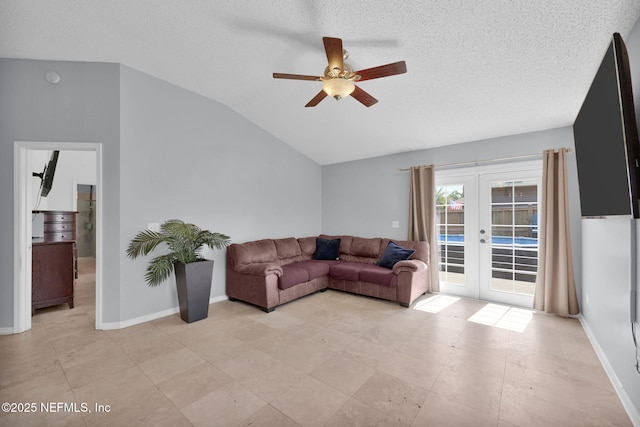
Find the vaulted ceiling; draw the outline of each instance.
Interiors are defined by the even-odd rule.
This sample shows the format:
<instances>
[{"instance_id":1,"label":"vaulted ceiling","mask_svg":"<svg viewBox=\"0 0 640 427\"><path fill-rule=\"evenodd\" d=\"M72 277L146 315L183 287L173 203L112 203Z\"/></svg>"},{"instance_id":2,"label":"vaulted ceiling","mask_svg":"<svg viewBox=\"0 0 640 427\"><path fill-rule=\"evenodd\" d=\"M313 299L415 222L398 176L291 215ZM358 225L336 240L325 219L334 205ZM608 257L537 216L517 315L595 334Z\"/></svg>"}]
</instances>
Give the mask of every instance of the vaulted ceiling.
<instances>
[{"instance_id":1,"label":"vaulted ceiling","mask_svg":"<svg viewBox=\"0 0 640 427\"><path fill-rule=\"evenodd\" d=\"M82 61L118 62L221 102L318 163L328 164L500 136L572 125L614 31L626 37L640 16L640 0L591 1L405 0L350 0L280 0L260 1L238 0L1 0L0 5L0 57ZM321 75L327 63L321 37L341 37L354 70L405 60L408 73L359 83L360 87L380 101L368 109L351 97L336 101L328 97L313 109L303 106L322 89L319 82L272 79L272 72Z\"/></svg>"}]
</instances>

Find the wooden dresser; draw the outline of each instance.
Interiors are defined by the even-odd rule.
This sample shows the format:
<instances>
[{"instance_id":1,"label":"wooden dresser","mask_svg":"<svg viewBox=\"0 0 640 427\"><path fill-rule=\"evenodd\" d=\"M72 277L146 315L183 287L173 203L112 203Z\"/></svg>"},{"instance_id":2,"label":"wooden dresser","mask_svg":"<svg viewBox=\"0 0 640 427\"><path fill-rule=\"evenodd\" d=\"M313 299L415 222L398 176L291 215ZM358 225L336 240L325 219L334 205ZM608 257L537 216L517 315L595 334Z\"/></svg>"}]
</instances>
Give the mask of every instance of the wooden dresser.
<instances>
[{"instance_id":1,"label":"wooden dresser","mask_svg":"<svg viewBox=\"0 0 640 427\"><path fill-rule=\"evenodd\" d=\"M32 240L32 313L37 309L67 303L71 309L74 305L74 281L77 276L76 223L77 212L69 211L33 211L34 214L43 214L44 226L43 238Z\"/></svg>"}]
</instances>

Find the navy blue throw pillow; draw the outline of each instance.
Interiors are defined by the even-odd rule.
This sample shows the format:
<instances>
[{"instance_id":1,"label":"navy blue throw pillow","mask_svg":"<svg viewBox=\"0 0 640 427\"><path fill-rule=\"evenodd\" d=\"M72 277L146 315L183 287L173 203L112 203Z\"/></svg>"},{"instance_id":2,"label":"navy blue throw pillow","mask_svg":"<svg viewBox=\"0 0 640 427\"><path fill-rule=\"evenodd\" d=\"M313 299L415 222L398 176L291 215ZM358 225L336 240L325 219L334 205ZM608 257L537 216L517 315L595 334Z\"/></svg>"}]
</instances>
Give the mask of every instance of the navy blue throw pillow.
<instances>
[{"instance_id":1,"label":"navy blue throw pillow","mask_svg":"<svg viewBox=\"0 0 640 427\"><path fill-rule=\"evenodd\" d=\"M335 260L339 259L339 251L341 239L325 240L327 239L316 238L316 251L314 255L314 260Z\"/></svg>"},{"instance_id":2,"label":"navy blue throw pillow","mask_svg":"<svg viewBox=\"0 0 640 427\"><path fill-rule=\"evenodd\" d=\"M389 269L393 268L394 264L400 261L409 259L416 251L412 249L405 249L391 240L384 252L382 258L375 264Z\"/></svg>"}]
</instances>

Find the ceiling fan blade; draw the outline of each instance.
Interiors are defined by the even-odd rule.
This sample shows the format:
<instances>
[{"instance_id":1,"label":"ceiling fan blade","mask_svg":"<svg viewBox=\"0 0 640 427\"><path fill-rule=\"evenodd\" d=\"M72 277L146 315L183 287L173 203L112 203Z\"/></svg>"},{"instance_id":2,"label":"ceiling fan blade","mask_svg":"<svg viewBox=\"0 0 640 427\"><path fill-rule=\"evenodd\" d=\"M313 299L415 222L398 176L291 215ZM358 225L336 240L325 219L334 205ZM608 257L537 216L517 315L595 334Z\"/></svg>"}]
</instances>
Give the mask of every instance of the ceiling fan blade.
<instances>
[{"instance_id":1,"label":"ceiling fan blade","mask_svg":"<svg viewBox=\"0 0 640 427\"><path fill-rule=\"evenodd\" d=\"M323 41L328 61L329 67L331 69L338 68L341 72L344 68L343 59L343 53L342 40L338 38L323 37Z\"/></svg>"},{"instance_id":2,"label":"ceiling fan blade","mask_svg":"<svg viewBox=\"0 0 640 427\"><path fill-rule=\"evenodd\" d=\"M302 75L295 74L277 73L273 73L273 78L289 79L298 80L320 81L321 77L316 76Z\"/></svg>"},{"instance_id":3,"label":"ceiling fan blade","mask_svg":"<svg viewBox=\"0 0 640 427\"><path fill-rule=\"evenodd\" d=\"M393 63L371 68L358 71L354 74L360 75L362 77L357 81L362 81L385 77L399 74L406 73L407 70L405 61L398 61L400 62Z\"/></svg>"},{"instance_id":4,"label":"ceiling fan blade","mask_svg":"<svg viewBox=\"0 0 640 427\"><path fill-rule=\"evenodd\" d=\"M373 105L379 101L373 97L369 94L363 90L356 86L354 91L351 94L352 98L353 97L367 107L369 107Z\"/></svg>"},{"instance_id":5,"label":"ceiling fan blade","mask_svg":"<svg viewBox=\"0 0 640 427\"><path fill-rule=\"evenodd\" d=\"M327 95L324 91L325 90L321 90L316 96L305 105L305 107L314 107L320 103Z\"/></svg>"}]
</instances>

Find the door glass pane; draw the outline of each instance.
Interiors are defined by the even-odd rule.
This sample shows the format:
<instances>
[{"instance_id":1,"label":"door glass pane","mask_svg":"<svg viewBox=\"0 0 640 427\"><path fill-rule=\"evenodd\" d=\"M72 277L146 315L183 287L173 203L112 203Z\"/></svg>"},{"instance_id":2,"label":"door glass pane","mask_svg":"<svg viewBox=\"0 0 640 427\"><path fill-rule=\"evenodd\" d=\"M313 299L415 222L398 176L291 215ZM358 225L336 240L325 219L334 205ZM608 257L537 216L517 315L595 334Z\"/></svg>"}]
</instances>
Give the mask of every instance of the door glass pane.
<instances>
[{"instance_id":1,"label":"door glass pane","mask_svg":"<svg viewBox=\"0 0 640 427\"><path fill-rule=\"evenodd\" d=\"M529 295L533 295L537 270L538 241L537 236L537 216L538 212L537 185L535 181L491 181L491 258L492 264L490 290Z\"/></svg>"},{"instance_id":2,"label":"door glass pane","mask_svg":"<svg viewBox=\"0 0 640 427\"><path fill-rule=\"evenodd\" d=\"M441 186L437 187L436 198L437 223L438 235L439 266L440 282L458 285L465 285L464 240L465 229L464 216L464 186L459 184Z\"/></svg>"}]
</instances>

